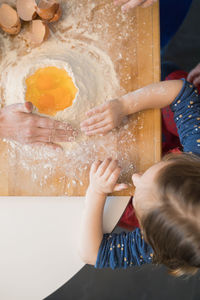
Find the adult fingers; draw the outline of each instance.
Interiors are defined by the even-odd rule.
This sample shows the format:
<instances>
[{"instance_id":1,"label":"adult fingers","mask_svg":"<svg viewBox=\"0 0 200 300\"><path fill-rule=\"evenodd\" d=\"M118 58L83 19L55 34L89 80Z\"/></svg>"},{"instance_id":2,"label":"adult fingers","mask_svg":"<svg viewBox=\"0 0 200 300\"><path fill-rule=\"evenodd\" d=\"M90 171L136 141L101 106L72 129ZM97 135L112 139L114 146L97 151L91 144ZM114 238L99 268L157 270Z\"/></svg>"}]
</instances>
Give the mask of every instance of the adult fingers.
<instances>
[{"instance_id":1,"label":"adult fingers","mask_svg":"<svg viewBox=\"0 0 200 300\"><path fill-rule=\"evenodd\" d=\"M91 136L97 134L103 134L103 135L107 133L113 129L113 128L110 123L109 125L107 125L103 127L89 131L85 132L86 135Z\"/></svg>"},{"instance_id":2,"label":"adult fingers","mask_svg":"<svg viewBox=\"0 0 200 300\"><path fill-rule=\"evenodd\" d=\"M198 64L195 68L190 71L188 75L187 80L188 81L192 83L195 77L200 74L200 64Z\"/></svg>"},{"instance_id":3,"label":"adult fingers","mask_svg":"<svg viewBox=\"0 0 200 300\"><path fill-rule=\"evenodd\" d=\"M65 136L72 133L72 131L69 131L61 129L56 129L42 128L38 127L35 131L35 136L45 136L49 137L50 136L52 137L57 136L57 137L61 136Z\"/></svg>"},{"instance_id":4,"label":"adult fingers","mask_svg":"<svg viewBox=\"0 0 200 300\"><path fill-rule=\"evenodd\" d=\"M26 137L23 139L24 143L38 143L36 142L45 143L49 143L66 142L72 142L74 141L74 137L68 136L61 136L57 137L47 136L29 136L31 137Z\"/></svg>"},{"instance_id":5,"label":"adult fingers","mask_svg":"<svg viewBox=\"0 0 200 300\"><path fill-rule=\"evenodd\" d=\"M114 0L114 5L121 5L129 1L127 0Z\"/></svg>"},{"instance_id":6,"label":"adult fingers","mask_svg":"<svg viewBox=\"0 0 200 300\"><path fill-rule=\"evenodd\" d=\"M69 123L65 122L63 122L55 120L45 117L41 117L37 115L31 115L33 116L33 120L35 123L37 127L46 128L50 128L68 130L73 129L71 125Z\"/></svg>"},{"instance_id":7,"label":"adult fingers","mask_svg":"<svg viewBox=\"0 0 200 300\"><path fill-rule=\"evenodd\" d=\"M46 143L38 142L34 142L36 143L32 143L31 142L32 146L40 147L44 147L44 145L47 149L59 152L63 152L63 149L60 145L52 143Z\"/></svg>"},{"instance_id":8,"label":"adult fingers","mask_svg":"<svg viewBox=\"0 0 200 300\"><path fill-rule=\"evenodd\" d=\"M145 0L132 0L122 6L122 11L125 12L138 6L144 3Z\"/></svg>"},{"instance_id":9,"label":"adult fingers","mask_svg":"<svg viewBox=\"0 0 200 300\"><path fill-rule=\"evenodd\" d=\"M75 135L74 137L72 133L69 134L64 136L60 135L61 136L55 136L51 138L50 139L51 142L57 142L55 143L60 142L71 142L75 141Z\"/></svg>"},{"instance_id":10,"label":"adult fingers","mask_svg":"<svg viewBox=\"0 0 200 300\"><path fill-rule=\"evenodd\" d=\"M128 188L128 185L126 184L116 184L113 191L121 191Z\"/></svg>"},{"instance_id":11,"label":"adult fingers","mask_svg":"<svg viewBox=\"0 0 200 300\"><path fill-rule=\"evenodd\" d=\"M194 79L193 84L197 87L200 85L200 75Z\"/></svg>"},{"instance_id":12,"label":"adult fingers","mask_svg":"<svg viewBox=\"0 0 200 300\"><path fill-rule=\"evenodd\" d=\"M108 180L112 173L117 169L118 169L118 161L116 160L111 160L108 166L107 167L107 168L104 173L104 175L103 175L105 180Z\"/></svg>"},{"instance_id":13,"label":"adult fingers","mask_svg":"<svg viewBox=\"0 0 200 300\"><path fill-rule=\"evenodd\" d=\"M103 162L99 160L95 160L92 164L90 171L90 173L96 173L96 172L101 164Z\"/></svg>"},{"instance_id":14,"label":"adult fingers","mask_svg":"<svg viewBox=\"0 0 200 300\"><path fill-rule=\"evenodd\" d=\"M53 129L39 128L36 129L35 135L36 137L39 136L47 137L49 141L55 142L70 141L70 142L74 141L78 133L72 130Z\"/></svg>"},{"instance_id":15,"label":"adult fingers","mask_svg":"<svg viewBox=\"0 0 200 300\"><path fill-rule=\"evenodd\" d=\"M111 158L106 158L108 159L105 159L99 167L97 173L98 177L99 176L105 175L104 174L106 171L112 160Z\"/></svg>"},{"instance_id":16,"label":"adult fingers","mask_svg":"<svg viewBox=\"0 0 200 300\"><path fill-rule=\"evenodd\" d=\"M156 2L158 1L156 0L147 0L141 5L144 9L145 8L152 5Z\"/></svg>"},{"instance_id":17,"label":"adult fingers","mask_svg":"<svg viewBox=\"0 0 200 300\"><path fill-rule=\"evenodd\" d=\"M102 114L100 114L96 116L90 117L90 118L85 120L80 124L81 130L85 130L84 129L89 127L90 126L100 122L103 121L105 116L103 115L105 114L100 113Z\"/></svg>"}]
</instances>

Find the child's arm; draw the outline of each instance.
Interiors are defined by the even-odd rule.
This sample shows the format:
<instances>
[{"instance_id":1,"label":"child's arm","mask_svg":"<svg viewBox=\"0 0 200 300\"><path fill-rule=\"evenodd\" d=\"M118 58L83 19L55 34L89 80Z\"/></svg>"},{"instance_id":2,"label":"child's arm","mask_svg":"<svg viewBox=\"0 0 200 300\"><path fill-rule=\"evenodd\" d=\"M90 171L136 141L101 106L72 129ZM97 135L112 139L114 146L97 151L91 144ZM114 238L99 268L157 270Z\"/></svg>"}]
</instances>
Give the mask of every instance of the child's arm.
<instances>
[{"instance_id":1,"label":"child's arm","mask_svg":"<svg viewBox=\"0 0 200 300\"><path fill-rule=\"evenodd\" d=\"M102 219L104 206L106 199L107 194L115 191L119 191L127 188L127 185L123 184L116 184L120 173L120 169L116 161L109 159L107 159L102 162L100 161L95 161L92 165L90 172L90 183L86 194L85 207L82 219L80 240L79 247L79 251L80 255L84 261L89 264L95 264L97 257L98 252L102 239L103 235L102 228Z\"/></svg>"},{"instance_id":2,"label":"child's arm","mask_svg":"<svg viewBox=\"0 0 200 300\"><path fill-rule=\"evenodd\" d=\"M85 208L82 219L80 240L79 245L79 253L85 263L95 265L96 268L102 268L109 267L113 269L118 268L127 268L131 266L141 265L145 263L151 263L153 254L151 246L146 243L142 237L140 229L138 228L132 232L128 233L123 232L119 234L103 234L102 229L102 221L103 211L107 193L118 190L118 191L128 187L124 184L116 184L120 171L115 160L107 159L102 162L98 161L93 164L90 173L90 183L86 195Z\"/></svg>"},{"instance_id":3,"label":"child's arm","mask_svg":"<svg viewBox=\"0 0 200 300\"><path fill-rule=\"evenodd\" d=\"M118 99L112 100L94 108L87 112L88 119L87 119L81 123L81 130L85 132L85 134L89 135L100 134L106 134L107 132L120 125L121 122L124 117L131 114L148 109L158 108L162 108L167 106L173 102L173 101L179 93L183 85L183 80L173 80L171 81L165 81L153 84L147 86L127 94Z\"/></svg>"}]
</instances>

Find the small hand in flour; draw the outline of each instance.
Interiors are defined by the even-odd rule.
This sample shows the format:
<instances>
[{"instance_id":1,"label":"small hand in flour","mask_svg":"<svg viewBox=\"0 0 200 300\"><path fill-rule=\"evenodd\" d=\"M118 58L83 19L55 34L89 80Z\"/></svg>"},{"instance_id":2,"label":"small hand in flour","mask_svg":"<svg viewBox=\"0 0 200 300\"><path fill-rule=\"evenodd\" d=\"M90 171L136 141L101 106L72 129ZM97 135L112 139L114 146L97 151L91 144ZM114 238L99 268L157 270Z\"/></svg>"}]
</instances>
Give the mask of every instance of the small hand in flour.
<instances>
[{"instance_id":1,"label":"small hand in flour","mask_svg":"<svg viewBox=\"0 0 200 300\"><path fill-rule=\"evenodd\" d=\"M98 134L105 134L114 128L120 125L125 115L123 110L123 106L121 101L118 99L114 99L116 100L111 100L101 105L94 108L87 112L87 116L90 117L84 121L80 124L82 132L83 131L87 136Z\"/></svg>"},{"instance_id":2,"label":"small hand in flour","mask_svg":"<svg viewBox=\"0 0 200 300\"><path fill-rule=\"evenodd\" d=\"M102 161L96 161L92 164L90 172L90 184L88 188L88 191L92 191L101 195L105 195L114 191L120 191L129 187L125 184L117 184L117 181L119 177L121 169L120 168L117 161L110 158L109 158Z\"/></svg>"},{"instance_id":3,"label":"small hand in flour","mask_svg":"<svg viewBox=\"0 0 200 300\"><path fill-rule=\"evenodd\" d=\"M41 117L37 115L32 113L33 105L29 102L22 104L15 104L4 107L0 112L0 138L4 138L12 140L25 144L46 144L51 145L55 148L60 147L53 143L60 142L66 142L73 141L75 137L76 133L73 129L70 124L65 123L53 120L45 117Z\"/></svg>"},{"instance_id":4,"label":"small hand in flour","mask_svg":"<svg viewBox=\"0 0 200 300\"><path fill-rule=\"evenodd\" d=\"M124 12L129 11L129 10L138 6L144 7L144 8L149 6L156 2L158 0L129 0L131 1L125 0L114 0L114 4L117 5L122 5L122 11Z\"/></svg>"},{"instance_id":5,"label":"small hand in flour","mask_svg":"<svg viewBox=\"0 0 200 300\"><path fill-rule=\"evenodd\" d=\"M197 66L190 71L188 75L187 80L195 85L196 87L200 85L200 63L198 64L197 65Z\"/></svg>"}]
</instances>

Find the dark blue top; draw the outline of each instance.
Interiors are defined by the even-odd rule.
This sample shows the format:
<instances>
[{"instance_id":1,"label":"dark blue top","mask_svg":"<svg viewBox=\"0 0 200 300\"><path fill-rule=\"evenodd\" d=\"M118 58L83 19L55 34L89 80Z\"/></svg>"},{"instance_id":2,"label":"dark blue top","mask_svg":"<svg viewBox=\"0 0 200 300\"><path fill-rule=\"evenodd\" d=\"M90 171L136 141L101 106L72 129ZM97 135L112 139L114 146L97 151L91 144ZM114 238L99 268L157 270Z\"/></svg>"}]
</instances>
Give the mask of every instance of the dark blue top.
<instances>
[{"instance_id":1,"label":"dark blue top","mask_svg":"<svg viewBox=\"0 0 200 300\"><path fill-rule=\"evenodd\" d=\"M179 28L187 14L189 10L192 0L160 0L160 28L161 44L161 48L163 48L169 41L172 38Z\"/></svg>"},{"instance_id":2,"label":"dark blue top","mask_svg":"<svg viewBox=\"0 0 200 300\"><path fill-rule=\"evenodd\" d=\"M145 242L139 228L130 233L123 232L119 234L104 234L99 250L95 267L100 268L108 267L113 269L118 268L125 268L132 266L141 265L145 263L151 263L153 255L153 251L150 245ZM191 152L200 155L200 97L197 90L194 86L183 79L183 86L179 94L171 104L171 108L174 113L174 119L176 123L180 140L182 144L184 152Z\"/></svg>"}]
</instances>

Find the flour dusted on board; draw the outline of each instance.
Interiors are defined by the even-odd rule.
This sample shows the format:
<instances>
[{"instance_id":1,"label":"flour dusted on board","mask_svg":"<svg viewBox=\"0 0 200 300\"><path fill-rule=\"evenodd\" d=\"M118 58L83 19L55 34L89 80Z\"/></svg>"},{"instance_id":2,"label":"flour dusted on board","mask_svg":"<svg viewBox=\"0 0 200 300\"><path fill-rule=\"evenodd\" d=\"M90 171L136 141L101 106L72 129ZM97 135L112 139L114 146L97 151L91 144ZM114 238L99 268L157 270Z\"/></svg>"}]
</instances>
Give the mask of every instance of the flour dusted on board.
<instances>
[{"instance_id":1,"label":"flour dusted on board","mask_svg":"<svg viewBox=\"0 0 200 300\"><path fill-rule=\"evenodd\" d=\"M73 179L72 186L76 183L82 184L76 174L77 169L83 172L89 168L92 161L96 158L104 159L106 157L118 158L125 174L134 168L133 162L130 162L129 154L120 151L130 138L134 141L134 136L128 123L119 129L109 133L105 136L100 136L88 137L82 134L79 129L81 121L86 118L86 113L89 109L106 101L118 97L124 93L119 80L121 54L123 36L127 37L127 31L123 30L119 28L119 33L116 37L119 41L119 48L112 52L113 56L111 60L112 40L112 36L109 38L105 36L112 34L111 28L105 23L101 23L101 18L97 21L93 21L100 10L106 16L109 4L102 2L102 5L90 1L83 7L80 1L74 0L62 1L64 14L60 22L52 27L51 38L39 47L34 49L29 48L26 42L20 34L13 39L5 36L0 41L2 46L3 58L0 68L3 105L8 105L18 102L24 102L26 88L25 83L26 77L32 74L39 68L50 66L54 66L65 69L72 78L78 90L78 92L72 106L62 111L60 111L53 117L58 120L66 121L79 130L79 135L75 142L61 144L65 148L65 152L61 154L55 153L50 153L47 148L39 149L28 146L21 145L13 142L10 150L14 160L16 150L23 169L30 173L33 181L38 182L41 188L45 186L51 176L56 173L58 168L61 174L59 180L61 183L65 175L69 175ZM122 22L126 22L119 10L116 26ZM125 64L130 63L125 58ZM113 13L117 8L113 6ZM124 80L131 80L127 76ZM119 67L116 68L116 61ZM92 22L95 25L90 26Z\"/></svg>"}]
</instances>

